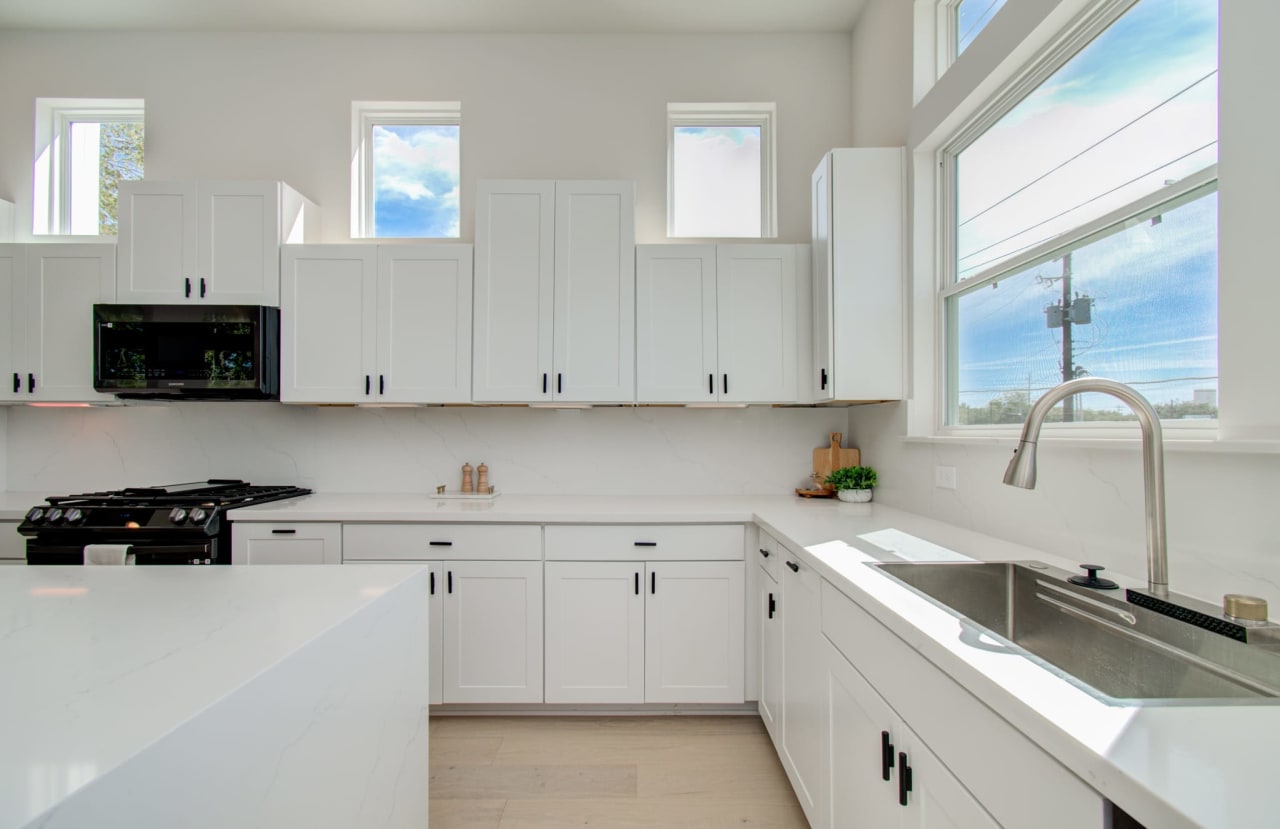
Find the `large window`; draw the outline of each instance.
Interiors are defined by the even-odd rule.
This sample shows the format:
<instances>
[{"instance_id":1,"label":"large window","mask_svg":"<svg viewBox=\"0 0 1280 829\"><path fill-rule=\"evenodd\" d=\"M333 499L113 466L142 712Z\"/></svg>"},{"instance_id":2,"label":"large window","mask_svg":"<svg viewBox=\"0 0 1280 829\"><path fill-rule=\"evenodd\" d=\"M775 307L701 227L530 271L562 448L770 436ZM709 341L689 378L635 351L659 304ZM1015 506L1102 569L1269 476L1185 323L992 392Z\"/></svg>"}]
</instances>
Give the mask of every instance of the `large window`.
<instances>
[{"instance_id":1,"label":"large window","mask_svg":"<svg viewBox=\"0 0 1280 829\"><path fill-rule=\"evenodd\" d=\"M1116 18L1117 10L1080 32L1074 50L1065 44L1055 70L1047 66L991 115L979 121L943 155L951 171L950 274L943 292L948 340L947 423L957 425L1019 422L1038 395L1066 379L1088 375L1108 377L1138 387L1168 419L1213 419L1217 412L1217 0L1139 0ZM1085 396L1067 401L1057 418L1066 421L1128 419L1110 398Z\"/></svg>"},{"instance_id":2,"label":"large window","mask_svg":"<svg viewBox=\"0 0 1280 829\"><path fill-rule=\"evenodd\" d=\"M457 238L460 234L460 104L456 102L353 102L352 237Z\"/></svg>"},{"instance_id":3,"label":"large window","mask_svg":"<svg viewBox=\"0 0 1280 829\"><path fill-rule=\"evenodd\" d=\"M774 104L668 104L668 235L674 237L733 237L766 238L776 236L775 197Z\"/></svg>"},{"instance_id":4,"label":"large window","mask_svg":"<svg viewBox=\"0 0 1280 829\"><path fill-rule=\"evenodd\" d=\"M120 181L143 178L144 143L144 102L139 99L79 99L39 98L36 110L36 144L34 174L33 233L41 234L116 235L118 186Z\"/></svg>"}]
</instances>

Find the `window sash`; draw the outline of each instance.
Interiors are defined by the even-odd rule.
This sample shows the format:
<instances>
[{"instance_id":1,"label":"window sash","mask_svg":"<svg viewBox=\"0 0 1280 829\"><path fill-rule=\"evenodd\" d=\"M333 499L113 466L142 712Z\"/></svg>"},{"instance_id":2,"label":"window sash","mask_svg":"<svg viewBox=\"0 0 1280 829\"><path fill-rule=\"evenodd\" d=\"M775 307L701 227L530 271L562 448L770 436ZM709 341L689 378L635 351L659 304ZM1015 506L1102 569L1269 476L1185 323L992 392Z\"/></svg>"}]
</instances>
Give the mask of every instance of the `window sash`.
<instances>
[{"instance_id":1,"label":"window sash","mask_svg":"<svg viewBox=\"0 0 1280 829\"><path fill-rule=\"evenodd\" d=\"M667 130L668 159L667 170L667 236L673 238L694 238L675 235L675 219L676 192L675 183L675 132L678 127L758 127L760 131L761 150L760 189L761 197L759 238L773 238L777 236L776 195L776 178L775 103L670 103L668 107Z\"/></svg>"},{"instance_id":2,"label":"window sash","mask_svg":"<svg viewBox=\"0 0 1280 829\"><path fill-rule=\"evenodd\" d=\"M43 191L43 198L36 200L46 205L43 227L38 224L33 230L36 235L63 235L72 233L72 179L71 174L72 152L71 129L75 123L132 123L145 124L145 107L142 99L37 99L36 171L37 187ZM39 161L44 156L43 168Z\"/></svg>"}]
</instances>

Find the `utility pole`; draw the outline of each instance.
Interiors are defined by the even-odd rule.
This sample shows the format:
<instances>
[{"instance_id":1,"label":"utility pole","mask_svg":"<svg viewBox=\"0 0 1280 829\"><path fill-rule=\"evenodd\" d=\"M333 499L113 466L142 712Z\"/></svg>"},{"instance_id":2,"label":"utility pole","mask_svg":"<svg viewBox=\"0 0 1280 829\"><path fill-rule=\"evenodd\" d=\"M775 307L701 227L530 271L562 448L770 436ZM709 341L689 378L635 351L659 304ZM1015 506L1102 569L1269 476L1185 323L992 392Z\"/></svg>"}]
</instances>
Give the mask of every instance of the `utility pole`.
<instances>
[{"instance_id":1,"label":"utility pole","mask_svg":"<svg viewBox=\"0 0 1280 829\"><path fill-rule=\"evenodd\" d=\"M1072 254L1068 253L1062 258L1062 307L1064 311L1062 321L1062 377L1064 382L1074 379L1072 340L1071 298ZM1075 395L1070 395L1063 400L1063 422L1075 422Z\"/></svg>"}]
</instances>

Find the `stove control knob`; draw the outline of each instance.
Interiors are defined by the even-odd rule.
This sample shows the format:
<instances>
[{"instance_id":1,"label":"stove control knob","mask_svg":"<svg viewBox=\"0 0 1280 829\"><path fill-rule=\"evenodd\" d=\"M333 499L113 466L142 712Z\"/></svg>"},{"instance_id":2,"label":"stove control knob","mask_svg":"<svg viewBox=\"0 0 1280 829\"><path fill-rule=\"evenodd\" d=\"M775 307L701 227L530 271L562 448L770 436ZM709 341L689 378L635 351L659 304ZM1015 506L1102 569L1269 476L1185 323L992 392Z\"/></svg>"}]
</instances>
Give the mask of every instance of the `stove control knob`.
<instances>
[{"instance_id":1,"label":"stove control knob","mask_svg":"<svg viewBox=\"0 0 1280 829\"><path fill-rule=\"evenodd\" d=\"M32 507L26 515L26 520L34 524L44 523L45 518L45 509L38 507Z\"/></svg>"},{"instance_id":2,"label":"stove control knob","mask_svg":"<svg viewBox=\"0 0 1280 829\"><path fill-rule=\"evenodd\" d=\"M49 510L46 517L49 524L61 523L64 516L64 511L60 508L54 508Z\"/></svg>"},{"instance_id":3,"label":"stove control knob","mask_svg":"<svg viewBox=\"0 0 1280 829\"><path fill-rule=\"evenodd\" d=\"M197 507L190 510L190 519L193 524L203 524L209 515L204 508Z\"/></svg>"},{"instance_id":4,"label":"stove control knob","mask_svg":"<svg viewBox=\"0 0 1280 829\"><path fill-rule=\"evenodd\" d=\"M181 524L186 520L188 515L187 510L180 507L174 507L169 514L170 521L175 524Z\"/></svg>"},{"instance_id":5,"label":"stove control knob","mask_svg":"<svg viewBox=\"0 0 1280 829\"><path fill-rule=\"evenodd\" d=\"M85 516L81 509L73 507L67 510L65 516L67 523L72 524L79 524L84 522Z\"/></svg>"}]
</instances>

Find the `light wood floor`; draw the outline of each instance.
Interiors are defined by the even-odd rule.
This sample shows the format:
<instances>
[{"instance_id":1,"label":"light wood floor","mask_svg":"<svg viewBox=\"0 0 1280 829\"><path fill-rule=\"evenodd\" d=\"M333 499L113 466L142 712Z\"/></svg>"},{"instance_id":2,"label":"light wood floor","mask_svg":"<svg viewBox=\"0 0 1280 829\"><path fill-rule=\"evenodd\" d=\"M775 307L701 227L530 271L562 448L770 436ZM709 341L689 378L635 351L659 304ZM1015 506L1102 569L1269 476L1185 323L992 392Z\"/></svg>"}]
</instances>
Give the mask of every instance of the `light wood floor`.
<instances>
[{"instance_id":1,"label":"light wood floor","mask_svg":"<svg viewBox=\"0 0 1280 829\"><path fill-rule=\"evenodd\" d=\"M760 828L807 829L807 824L761 721L753 716L670 716L662 717L435 717L430 721L430 829L547 829L584 826L598 827L684 829Z\"/></svg>"}]
</instances>

